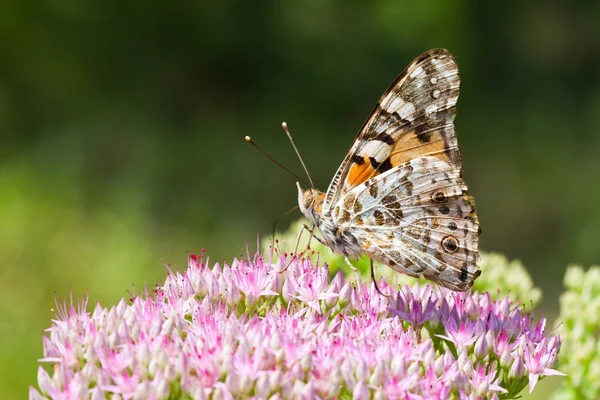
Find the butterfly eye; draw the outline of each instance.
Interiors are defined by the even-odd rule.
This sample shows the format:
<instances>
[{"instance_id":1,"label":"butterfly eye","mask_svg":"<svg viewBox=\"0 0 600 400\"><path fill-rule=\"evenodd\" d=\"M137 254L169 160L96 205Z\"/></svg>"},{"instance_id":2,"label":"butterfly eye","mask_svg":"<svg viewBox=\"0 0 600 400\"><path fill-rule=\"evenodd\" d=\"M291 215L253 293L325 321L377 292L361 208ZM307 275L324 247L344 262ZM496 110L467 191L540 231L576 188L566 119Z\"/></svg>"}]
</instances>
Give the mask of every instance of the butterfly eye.
<instances>
[{"instance_id":1,"label":"butterfly eye","mask_svg":"<svg viewBox=\"0 0 600 400\"><path fill-rule=\"evenodd\" d=\"M458 249L459 247L457 239L452 236L447 236L442 239L442 246L446 252L451 253L455 253Z\"/></svg>"},{"instance_id":2,"label":"butterfly eye","mask_svg":"<svg viewBox=\"0 0 600 400\"><path fill-rule=\"evenodd\" d=\"M310 189L308 190L306 190L303 194L303 198L302 200L303 206L306 210L307 209L311 207L314 200L314 196Z\"/></svg>"}]
</instances>

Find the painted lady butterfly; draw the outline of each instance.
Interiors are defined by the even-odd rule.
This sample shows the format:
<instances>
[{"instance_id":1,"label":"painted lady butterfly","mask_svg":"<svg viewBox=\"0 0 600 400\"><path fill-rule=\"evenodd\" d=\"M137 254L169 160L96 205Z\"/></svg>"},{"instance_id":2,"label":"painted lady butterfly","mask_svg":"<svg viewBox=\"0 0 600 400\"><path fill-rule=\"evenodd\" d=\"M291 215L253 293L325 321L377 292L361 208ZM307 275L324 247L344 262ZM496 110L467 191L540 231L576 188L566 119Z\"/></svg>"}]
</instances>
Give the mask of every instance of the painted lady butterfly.
<instances>
[{"instance_id":1,"label":"painted lady butterfly","mask_svg":"<svg viewBox=\"0 0 600 400\"><path fill-rule=\"evenodd\" d=\"M323 237L311 233L315 238L335 252L345 256L346 262L363 254L400 272L415 277L423 277L452 290L463 291L469 289L481 272L477 266L480 230L474 201L461 177L461 159L453 123L455 117L460 81L457 65L452 55L445 49L433 49L416 58L397 78L383 95L363 127L335 175L326 193L311 188L303 191L298 183L300 211L318 227Z\"/></svg>"}]
</instances>

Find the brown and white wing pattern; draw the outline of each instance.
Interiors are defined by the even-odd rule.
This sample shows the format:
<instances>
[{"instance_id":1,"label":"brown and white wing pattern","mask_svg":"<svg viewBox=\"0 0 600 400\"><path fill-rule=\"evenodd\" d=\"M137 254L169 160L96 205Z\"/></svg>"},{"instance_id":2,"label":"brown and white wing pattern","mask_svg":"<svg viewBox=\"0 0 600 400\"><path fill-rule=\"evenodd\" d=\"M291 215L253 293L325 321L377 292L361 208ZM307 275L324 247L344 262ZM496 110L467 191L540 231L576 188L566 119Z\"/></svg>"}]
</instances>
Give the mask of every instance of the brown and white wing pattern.
<instances>
[{"instance_id":1,"label":"brown and white wing pattern","mask_svg":"<svg viewBox=\"0 0 600 400\"><path fill-rule=\"evenodd\" d=\"M446 49L434 49L424 53L413 61L408 66L385 92L365 123L351 149L336 173L328 189L323 207L323 212L328 212L344 195L371 178L418 157L431 156L444 161L453 168L460 172L461 158L456 139L453 122L455 115L455 107L459 94L460 79L456 63L452 55Z\"/></svg>"},{"instance_id":2,"label":"brown and white wing pattern","mask_svg":"<svg viewBox=\"0 0 600 400\"><path fill-rule=\"evenodd\" d=\"M479 224L473 199L469 194L457 168L446 160L431 155L410 160L359 185L345 195L332 210L332 218L341 228L350 230L368 256L400 272L413 276L422 276L452 290L466 291L481 272L476 265L478 261Z\"/></svg>"}]
</instances>

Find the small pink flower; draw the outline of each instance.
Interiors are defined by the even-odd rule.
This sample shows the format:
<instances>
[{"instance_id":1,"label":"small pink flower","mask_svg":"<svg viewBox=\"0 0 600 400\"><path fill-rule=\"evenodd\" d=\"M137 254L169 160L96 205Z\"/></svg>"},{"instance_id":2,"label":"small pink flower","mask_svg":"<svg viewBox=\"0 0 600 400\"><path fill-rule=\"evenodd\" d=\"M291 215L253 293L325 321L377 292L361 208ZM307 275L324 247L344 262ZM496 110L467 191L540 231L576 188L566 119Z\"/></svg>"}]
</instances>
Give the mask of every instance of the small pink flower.
<instances>
[{"instance_id":1,"label":"small pink flower","mask_svg":"<svg viewBox=\"0 0 600 400\"><path fill-rule=\"evenodd\" d=\"M457 321L456 319L451 319L443 321L445 327L448 335L436 335L439 337L447 340L453 343L458 347L466 347L470 346L477 341L481 334L482 328L481 322L478 320L473 321L468 318L466 318L461 321Z\"/></svg>"},{"instance_id":2,"label":"small pink flower","mask_svg":"<svg viewBox=\"0 0 600 400\"><path fill-rule=\"evenodd\" d=\"M473 372L470 381L472 387L474 391L477 396L484 396L490 392L490 391L495 392L507 393L508 391L497 384L498 383L498 379L495 371L486 371L486 367L480 364Z\"/></svg>"},{"instance_id":3,"label":"small pink flower","mask_svg":"<svg viewBox=\"0 0 600 400\"><path fill-rule=\"evenodd\" d=\"M244 261L239 261L235 260L229 274L232 274L232 289L236 291L244 294L246 301L246 307L250 308L254 306L260 297L265 296L276 296L278 293L270 289L271 283L279 272L270 272L265 268L252 268L251 264Z\"/></svg>"},{"instance_id":4,"label":"small pink flower","mask_svg":"<svg viewBox=\"0 0 600 400\"><path fill-rule=\"evenodd\" d=\"M414 295L407 285L398 292L396 298L396 302L391 309L392 313L399 316L403 319L409 322L415 326L419 326L434 318L437 313L438 298L435 294L431 286L425 286L426 290L418 295Z\"/></svg>"},{"instance_id":5,"label":"small pink flower","mask_svg":"<svg viewBox=\"0 0 600 400\"><path fill-rule=\"evenodd\" d=\"M540 375L544 375L549 376L554 375L565 376L565 374L549 367L556 365L558 347L556 347L557 343L553 340L549 342L547 338L543 337L539 343L535 344L532 343L525 348L524 359L524 363L529 375L529 388L531 393L536 385Z\"/></svg>"}]
</instances>

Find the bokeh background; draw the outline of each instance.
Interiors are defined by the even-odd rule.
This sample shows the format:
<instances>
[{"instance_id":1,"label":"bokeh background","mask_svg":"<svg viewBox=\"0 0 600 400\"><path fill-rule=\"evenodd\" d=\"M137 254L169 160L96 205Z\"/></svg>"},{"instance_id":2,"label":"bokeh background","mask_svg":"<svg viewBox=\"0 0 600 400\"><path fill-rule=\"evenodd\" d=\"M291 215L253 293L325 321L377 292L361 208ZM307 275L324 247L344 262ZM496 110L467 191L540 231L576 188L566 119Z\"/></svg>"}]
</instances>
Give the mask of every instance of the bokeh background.
<instances>
[{"instance_id":1,"label":"bokeh background","mask_svg":"<svg viewBox=\"0 0 600 400\"><path fill-rule=\"evenodd\" d=\"M464 160L464 176L477 202L483 233L480 247L523 260L543 292L546 314L554 314L566 264L573 262L589 265L600 260L600 3L549 1L489 3L474 1L369 1L315 0L299 2L269 0L258 3L238 0L212 1L38 1L4 0L0 5L0 387L1 398L23 398L36 379L37 359L42 356L42 331L51 324L54 293L79 297L88 291L92 303L114 304L130 290L161 282L166 272L160 258L173 265L186 265L186 251L197 252L204 247L213 260L231 259L245 251L245 242L255 243L257 231L267 235L278 216L296 204L295 180L244 143L243 137L250 134L266 151L300 173L300 167L279 123L287 121L317 186L323 190L379 96L408 63L420 53L434 47L446 47L456 56L463 78L456 125ZM281 220L282 229L296 217Z\"/></svg>"}]
</instances>

